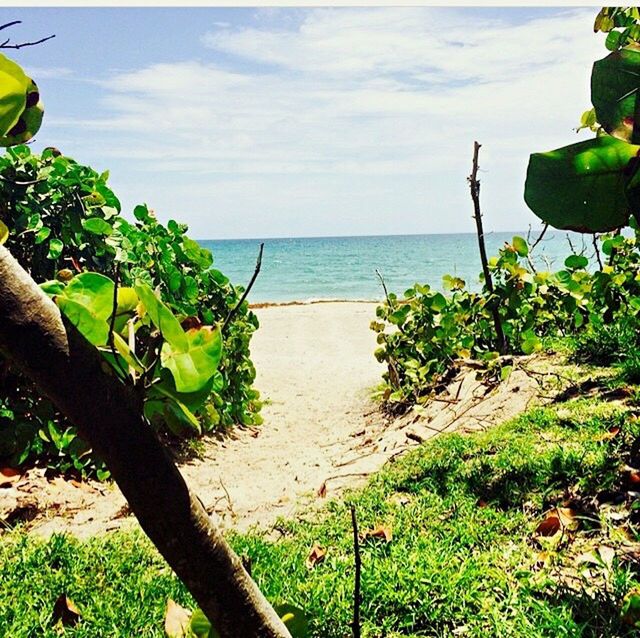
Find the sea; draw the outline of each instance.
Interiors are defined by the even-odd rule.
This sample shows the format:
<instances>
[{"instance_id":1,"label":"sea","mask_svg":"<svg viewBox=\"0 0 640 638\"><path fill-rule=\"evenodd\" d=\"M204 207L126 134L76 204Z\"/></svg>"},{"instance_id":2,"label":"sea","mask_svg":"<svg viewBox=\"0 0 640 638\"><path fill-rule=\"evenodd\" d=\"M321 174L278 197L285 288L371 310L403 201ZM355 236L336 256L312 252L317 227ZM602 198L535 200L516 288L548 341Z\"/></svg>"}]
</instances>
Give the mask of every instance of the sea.
<instances>
[{"instance_id":1,"label":"sea","mask_svg":"<svg viewBox=\"0 0 640 638\"><path fill-rule=\"evenodd\" d=\"M379 301L385 296L377 270L383 278L389 291L400 294L417 282L442 291L442 276L448 274L462 278L473 291L480 288L479 276L481 269L477 237L474 233L409 235L275 238L226 240L198 240L201 245L213 251L214 267L222 271L234 285L246 286L254 271L260 243L265 242L261 270L248 297L250 303L312 302L322 300L356 300ZM532 253L533 263L544 269L562 269L564 258L575 251L593 259L594 252L592 236L549 230ZM485 238L487 255L495 255L500 247L511 241L514 235L527 236L527 231L486 233ZM538 236L532 233L532 243Z\"/></svg>"}]
</instances>

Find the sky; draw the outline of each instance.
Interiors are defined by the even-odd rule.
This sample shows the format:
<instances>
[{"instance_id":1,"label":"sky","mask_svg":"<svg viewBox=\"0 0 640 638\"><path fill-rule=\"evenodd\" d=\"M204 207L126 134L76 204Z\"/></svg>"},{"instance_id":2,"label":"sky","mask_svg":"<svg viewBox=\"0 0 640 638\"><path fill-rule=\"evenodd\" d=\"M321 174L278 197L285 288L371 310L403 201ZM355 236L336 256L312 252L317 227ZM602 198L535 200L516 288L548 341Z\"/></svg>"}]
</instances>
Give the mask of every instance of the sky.
<instances>
[{"instance_id":1,"label":"sky","mask_svg":"<svg viewBox=\"0 0 640 638\"><path fill-rule=\"evenodd\" d=\"M522 230L541 225L522 200L529 154L578 142L593 134L575 131L581 113L589 107L589 81L592 63L606 55L602 34L593 34L594 7L525 8L373 7L347 8L38 8L0 8L1 21L23 20L8 33L16 42L56 34L49 43L9 53L38 83L45 106L45 122L32 145L35 153L48 145L99 171L110 170L110 183L128 215L137 203L147 203L164 222L171 218L189 224L191 236L202 239L469 232L474 230L468 184L474 139L480 142L481 194L486 231Z\"/></svg>"}]
</instances>

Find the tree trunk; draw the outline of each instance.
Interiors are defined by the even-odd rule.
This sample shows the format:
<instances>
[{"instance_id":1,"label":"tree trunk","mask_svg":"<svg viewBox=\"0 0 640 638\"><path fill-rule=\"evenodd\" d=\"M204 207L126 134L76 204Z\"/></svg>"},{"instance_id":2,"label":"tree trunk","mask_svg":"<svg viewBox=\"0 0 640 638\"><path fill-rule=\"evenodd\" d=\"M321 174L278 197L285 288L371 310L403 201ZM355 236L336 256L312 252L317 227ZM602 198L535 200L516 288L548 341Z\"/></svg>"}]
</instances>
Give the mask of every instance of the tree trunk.
<instances>
[{"instance_id":1,"label":"tree trunk","mask_svg":"<svg viewBox=\"0 0 640 638\"><path fill-rule=\"evenodd\" d=\"M199 500L189 490L181 475L142 416L139 401L131 390L116 378L96 348L89 344L75 328L62 318L58 308L41 290L4 247L0 245L0 350L22 371L33 380L90 443L106 464L144 530L191 593L222 638L290 638L290 634L243 567L239 559L210 520Z\"/></svg>"}]
</instances>

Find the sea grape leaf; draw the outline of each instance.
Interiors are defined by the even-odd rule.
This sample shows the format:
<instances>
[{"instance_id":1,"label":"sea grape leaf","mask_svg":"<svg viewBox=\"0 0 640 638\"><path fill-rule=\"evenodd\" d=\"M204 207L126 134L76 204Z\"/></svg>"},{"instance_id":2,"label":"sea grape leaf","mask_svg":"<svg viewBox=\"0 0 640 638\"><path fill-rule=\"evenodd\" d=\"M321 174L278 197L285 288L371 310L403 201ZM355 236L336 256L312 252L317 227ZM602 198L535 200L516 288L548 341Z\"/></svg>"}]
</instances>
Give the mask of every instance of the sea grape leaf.
<instances>
[{"instance_id":1,"label":"sea grape leaf","mask_svg":"<svg viewBox=\"0 0 640 638\"><path fill-rule=\"evenodd\" d=\"M640 143L640 50L626 48L614 52L603 59L594 63L591 79L591 99L595 109L596 118L607 133L619 139L636 144Z\"/></svg>"},{"instance_id":2,"label":"sea grape leaf","mask_svg":"<svg viewBox=\"0 0 640 638\"><path fill-rule=\"evenodd\" d=\"M527 243L525 239L519 236L514 236L512 240L512 245L515 250L520 256L525 257L529 254L529 251Z\"/></svg>"},{"instance_id":3,"label":"sea grape leaf","mask_svg":"<svg viewBox=\"0 0 640 638\"><path fill-rule=\"evenodd\" d=\"M9 235L9 230L6 224L0 220L0 245L4 244L6 241Z\"/></svg>"},{"instance_id":4,"label":"sea grape leaf","mask_svg":"<svg viewBox=\"0 0 640 638\"><path fill-rule=\"evenodd\" d=\"M161 363L172 373L177 391L181 393L190 393L197 392L203 388L215 374L222 355L222 337L219 329L206 326L196 329L192 329L184 333L187 344L187 349L177 348L169 341L164 342L161 352Z\"/></svg>"},{"instance_id":5,"label":"sea grape leaf","mask_svg":"<svg viewBox=\"0 0 640 638\"><path fill-rule=\"evenodd\" d=\"M95 345L106 345L108 338L109 330L108 319L112 313L114 284L108 277L97 273L82 273L72 279L68 285L55 297L56 303L64 314L78 329L88 341Z\"/></svg>"},{"instance_id":6,"label":"sea grape leaf","mask_svg":"<svg viewBox=\"0 0 640 638\"><path fill-rule=\"evenodd\" d=\"M189 345L186 335L179 322L172 312L161 300L157 298L150 286L138 280L134 287L135 291L143 304L152 322L161 333L166 343L170 345L173 351L185 352L189 349Z\"/></svg>"},{"instance_id":7,"label":"sea grape leaf","mask_svg":"<svg viewBox=\"0 0 640 638\"><path fill-rule=\"evenodd\" d=\"M26 75L18 64L0 54L0 85L2 89L0 92L0 137L4 137L17 122L25 108L27 91L31 85L31 80Z\"/></svg>"},{"instance_id":8,"label":"sea grape leaf","mask_svg":"<svg viewBox=\"0 0 640 638\"><path fill-rule=\"evenodd\" d=\"M630 212L630 206L626 193L628 178L624 171L640 150L640 146L628 144L608 135L596 138L544 153L534 153L530 157L525 186L525 200L530 209L545 222L559 229L581 232L607 232L621 227L627 224Z\"/></svg>"},{"instance_id":9,"label":"sea grape leaf","mask_svg":"<svg viewBox=\"0 0 640 638\"><path fill-rule=\"evenodd\" d=\"M54 238L49 241L49 250L47 256L48 259L57 259L61 254L64 248L64 244L60 239Z\"/></svg>"},{"instance_id":10,"label":"sea grape leaf","mask_svg":"<svg viewBox=\"0 0 640 638\"><path fill-rule=\"evenodd\" d=\"M94 217L82 220L82 225L85 230L93 234L100 235L110 235L112 232L112 227L108 222L103 219L99 217Z\"/></svg>"}]
</instances>

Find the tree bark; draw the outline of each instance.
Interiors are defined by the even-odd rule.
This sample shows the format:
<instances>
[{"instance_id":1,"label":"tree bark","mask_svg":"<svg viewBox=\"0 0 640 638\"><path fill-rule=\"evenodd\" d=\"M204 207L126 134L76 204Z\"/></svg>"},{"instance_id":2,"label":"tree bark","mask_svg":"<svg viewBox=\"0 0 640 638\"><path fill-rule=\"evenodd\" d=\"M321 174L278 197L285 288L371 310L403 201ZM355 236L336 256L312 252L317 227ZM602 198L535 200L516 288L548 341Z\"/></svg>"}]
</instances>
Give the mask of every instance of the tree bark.
<instances>
[{"instance_id":1,"label":"tree bark","mask_svg":"<svg viewBox=\"0 0 640 638\"><path fill-rule=\"evenodd\" d=\"M41 290L4 247L0 245L0 351L37 384L88 441L105 462L143 529L188 589L222 638L290 638L289 632L243 567L239 559L210 520L198 498L191 493L178 470L141 414L139 402L132 390L117 379L98 351L73 326L63 319L57 307Z\"/></svg>"},{"instance_id":2,"label":"tree bark","mask_svg":"<svg viewBox=\"0 0 640 638\"><path fill-rule=\"evenodd\" d=\"M485 284L491 298L494 294L494 289L491 274L489 270L485 244L484 239L484 234L480 204L480 182L477 178L478 168L479 170L478 156L481 145L476 141L474 144L474 149L472 171L471 175L467 178L470 186L470 190L474 208L474 213L473 217L476 223L478 242ZM507 351L507 345L506 338L504 333L498 308L494 304L495 299L492 299L491 313L493 318L496 335L496 346L500 354L505 354Z\"/></svg>"}]
</instances>

